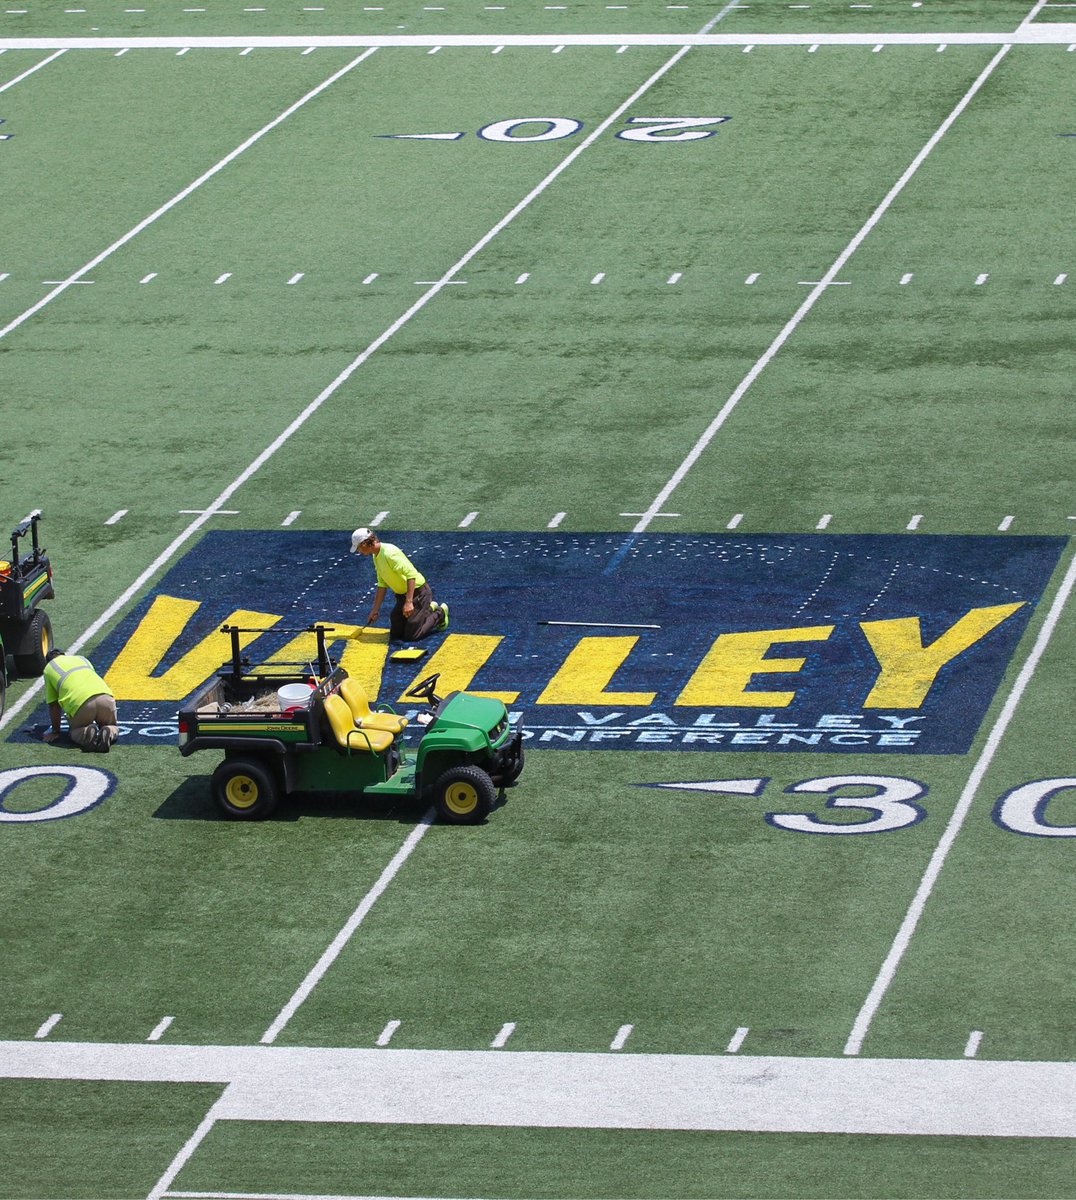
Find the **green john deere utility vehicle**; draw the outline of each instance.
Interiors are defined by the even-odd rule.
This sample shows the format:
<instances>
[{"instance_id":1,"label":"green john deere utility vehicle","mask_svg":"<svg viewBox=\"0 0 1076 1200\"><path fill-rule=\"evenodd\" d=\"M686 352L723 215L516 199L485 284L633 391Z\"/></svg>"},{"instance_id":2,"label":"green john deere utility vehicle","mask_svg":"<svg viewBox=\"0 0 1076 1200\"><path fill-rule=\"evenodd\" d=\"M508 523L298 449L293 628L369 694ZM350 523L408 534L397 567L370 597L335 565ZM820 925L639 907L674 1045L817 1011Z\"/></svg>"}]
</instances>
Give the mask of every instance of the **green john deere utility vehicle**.
<instances>
[{"instance_id":1,"label":"green john deere utility vehicle","mask_svg":"<svg viewBox=\"0 0 1076 1200\"><path fill-rule=\"evenodd\" d=\"M503 702L458 691L441 698L435 692L439 674L428 676L407 693L428 706L415 719L423 731L415 747L404 744L408 719L383 705L372 708L358 682L328 659L324 636L332 627L317 625L288 633L311 632L317 635L318 663L278 664L253 673L241 655L240 634L252 631L224 625L222 632L231 636L232 656L215 678L185 702L178 714L180 752L185 756L201 750L224 750L224 758L212 776L212 792L218 807L231 818L252 819L268 817L284 794L329 792L430 799L445 822L481 823L498 801L498 790L515 783L524 766L523 730L511 724Z\"/></svg>"},{"instance_id":2,"label":"green john deere utility vehicle","mask_svg":"<svg viewBox=\"0 0 1076 1200\"><path fill-rule=\"evenodd\" d=\"M4 711L7 684L15 678L40 676L44 671L47 655L54 645L51 623L47 614L37 607L42 600L54 598L52 570L46 551L39 544L38 525L43 514L35 510L13 530L11 537L11 554L9 559L0 558L0 716ZM20 554L20 542L28 533L31 539L30 553Z\"/></svg>"}]
</instances>

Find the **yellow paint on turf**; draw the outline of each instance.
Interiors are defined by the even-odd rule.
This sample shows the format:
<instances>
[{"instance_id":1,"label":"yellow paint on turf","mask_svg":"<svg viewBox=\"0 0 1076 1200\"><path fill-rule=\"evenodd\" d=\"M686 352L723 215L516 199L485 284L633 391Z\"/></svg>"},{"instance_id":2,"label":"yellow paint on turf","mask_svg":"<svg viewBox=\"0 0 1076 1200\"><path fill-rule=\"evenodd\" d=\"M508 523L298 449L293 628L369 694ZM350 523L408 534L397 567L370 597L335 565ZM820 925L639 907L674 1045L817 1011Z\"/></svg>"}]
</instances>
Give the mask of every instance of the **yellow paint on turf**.
<instances>
[{"instance_id":1,"label":"yellow paint on turf","mask_svg":"<svg viewBox=\"0 0 1076 1200\"><path fill-rule=\"evenodd\" d=\"M117 697L124 700L182 700L214 674L230 653L230 643L216 631L198 643L170 668L158 675L152 674L200 607L200 602L161 595L155 598L149 610L108 671L106 680ZM276 615L241 609L233 612L221 623L259 630L269 629L282 619ZM260 634L255 632L240 634L240 645L245 648Z\"/></svg>"},{"instance_id":2,"label":"yellow paint on turf","mask_svg":"<svg viewBox=\"0 0 1076 1200\"><path fill-rule=\"evenodd\" d=\"M923 645L920 619L915 617L859 623L882 669L864 704L864 708L917 708L921 706L943 666L968 649L1023 606L1024 601L998 606L972 609L928 646Z\"/></svg>"},{"instance_id":3,"label":"yellow paint on turf","mask_svg":"<svg viewBox=\"0 0 1076 1200\"><path fill-rule=\"evenodd\" d=\"M438 686L438 694L442 696L454 690L467 690L472 694L501 700L506 705L518 700L519 692L474 690L469 685L503 640L503 636L448 634L423 671L408 686L398 700L401 704L409 702L406 692L423 678L436 672L441 676Z\"/></svg>"},{"instance_id":4,"label":"yellow paint on turf","mask_svg":"<svg viewBox=\"0 0 1076 1200\"><path fill-rule=\"evenodd\" d=\"M611 692L606 689L639 640L639 636L595 637L582 637L536 702L544 704L642 706L651 705L656 697L656 692Z\"/></svg>"}]
</instances>

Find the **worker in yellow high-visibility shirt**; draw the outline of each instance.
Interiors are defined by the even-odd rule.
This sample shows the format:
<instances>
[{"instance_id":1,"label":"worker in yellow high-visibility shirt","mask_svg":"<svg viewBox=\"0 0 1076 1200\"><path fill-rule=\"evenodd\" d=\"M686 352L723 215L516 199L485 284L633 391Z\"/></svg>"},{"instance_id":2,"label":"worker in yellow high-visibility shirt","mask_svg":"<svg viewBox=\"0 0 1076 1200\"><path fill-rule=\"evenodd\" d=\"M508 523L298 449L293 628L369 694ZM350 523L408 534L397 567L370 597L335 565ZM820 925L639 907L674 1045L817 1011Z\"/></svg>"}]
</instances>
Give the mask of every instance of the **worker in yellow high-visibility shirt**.
<instances>
[{"instance_id":1,"label":"worker in yellow high-visibility shirt","mask_svg":"<svg viewBox=\"0 0 1076 1200\"><path fill-rule=\"evenodd\" d=\"M447 628L449 621L447 604L437 604L427 580L398 546L382 542L370 528L360 527L351 534L351 552L373 558L378 587L367 622L370 626L377 622L385 596L390 590L396 595L395 604L390 617L390 638L414 642Z\"/></svg>"},{"instance_id":2,"label":"worker in yellow high-visibility shirt","mask_svg":"<svg viewBox=\"0 0 1076 1200\"><path fill-rule=\"evenodd\" d=\"M42 737L47 742L53 742L60 736L62 717L66 715L71 739L85 750L107 753L119 735L115 698L110 688L85 657L53 649L47 656L44 674L45 696L51 719L51 727Z\"/></svg>"}]
</instances>

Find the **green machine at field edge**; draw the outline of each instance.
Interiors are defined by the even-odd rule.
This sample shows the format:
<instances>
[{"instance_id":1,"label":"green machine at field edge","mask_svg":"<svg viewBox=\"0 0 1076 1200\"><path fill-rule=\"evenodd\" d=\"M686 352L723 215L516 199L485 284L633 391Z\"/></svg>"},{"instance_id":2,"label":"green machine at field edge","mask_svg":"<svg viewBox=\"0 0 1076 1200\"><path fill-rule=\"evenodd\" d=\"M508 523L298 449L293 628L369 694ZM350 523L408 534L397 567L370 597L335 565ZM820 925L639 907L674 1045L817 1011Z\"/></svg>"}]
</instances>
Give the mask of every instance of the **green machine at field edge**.
<instances>
[{"instance_id":1,"label":"green machine at field edge","mask_svg":"<svg viewBox=\"0 0 1076 1200\"><path fill-rule=\"evenodd\" d=\"M428 706L415 720L424 729L415 749L404 744L408 720L384 704L372 708L360 686L341 667L333 665L326 652L325 635L332 627L317 625L298 632L316 633L318 663L277 664L253 673L241 655L240 634L250 632L231 625L221 629L231 637L232 657L217 676L185 702L178 715L180 753L185 756L201 750L223 750L225 756L211 777L215 803L229 817L255 820L269 816L285 794L326 792L423 798L432 801L443 820L457 824L482 822L498 801L498 790L515 783L524 767L523 730L511 724L503 702L458 691L441 698L436 695L437 673L426 678L407 693Z\"/></svg>"},{"instance_id":2,"label":"green machine at field edge","mask_svg":"<svg viewBox=\"0 0 1076 1200\"><path fill-rule=\"evenodd\" d=\"M48 653L54 647L50 618L38 606L42 600L54 598L52 570L46 550L39 545L38 526L42 513L35 510L11 532L11 560L0 559L0 715L4 711L7 684L15 678L40 676L44 670ZM31 539L31 551L25 554L20 553L20 540L28 534Z\"/></svg>"}]
</instances>

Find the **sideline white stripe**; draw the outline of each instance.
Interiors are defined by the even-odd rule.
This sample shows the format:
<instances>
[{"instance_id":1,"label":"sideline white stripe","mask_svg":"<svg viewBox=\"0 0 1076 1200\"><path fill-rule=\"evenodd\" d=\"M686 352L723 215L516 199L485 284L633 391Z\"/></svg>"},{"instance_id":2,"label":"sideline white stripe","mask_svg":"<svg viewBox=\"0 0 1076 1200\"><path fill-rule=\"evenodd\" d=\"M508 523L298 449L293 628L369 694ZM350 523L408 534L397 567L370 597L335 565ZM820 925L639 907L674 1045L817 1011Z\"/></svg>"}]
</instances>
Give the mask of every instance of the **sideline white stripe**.
<instances>
[{"instance_id":1,"label":"sideline white stripe","mask_svg":"<svg viewBox=\"0 0 1076 1200\"><path fill-rule=\"evenodd\" d=\"M374 1196L368 1195L358 1196L333 1194L281 1193L199 1191L188 1191L170 1190L163 1193L163 1197L178 1200L446 1200L446 1198L385 1196Z\"/></svg>"},{"instance_id":2,"label":"sideline white stripe","mask_svg":"<svg viewBox=\"0 0 1076 1200\"><path fill-rule=\"evenodd\" d=\"M354 933L434 822L436 813L432 807L413 830L372 887L278 1015L260 1039L262 1044L271 1044L338 957Z\"/></svg>"},{"instance_id":3,"label":"sideline white stripe","mask_svg":"<svg viewBox=\"0 0 1076 1200\"><path fill-rule=\"evenodd\" d=\"M785 343L882 217L941 139L949 130L1011 48L1008 43L998 51L871 215L824 275L814 286L802 304L735 390L633 529L634 534L644 532L701 456L750 387Z\"/></svg>"},{"instance_id":4,"label":"sideline white stripe","mask_svg":"<svg viewBox=\"0 0 1076 1200\"><path fill-rule=\"evenodd\" d=\"M47 58L28 69L18 76L10 80L6 83L0 86L0 93L2 93L15 85L53 61L65 52L65 48L61 48ZM1 41L0 45L4 45Z\"/></svg>"},{"instance_id":5,"label":"sideline white stripe","mask_svg":"<svg viewBox=\"0 0 1076 1200\"><path fill-rule=\"evenodd\" d=\"M1069 45L1076 36L1076 23L1048 22L1010 31L850 33L774 33L620 34L416 35L407 34L375 35L272 36L44 37L0 38L0 49L53 50L177 49L183 52L193 49L293 49L314 47L331 48L403 48L446 47L463 48L532 47L669 47L786 47L864 46L873 51L878 46L946 46Z\"/></svg>"},{"instance_id":6,"label":"sideline white stripe","mask_svg":"<svg viewBox=\"0 0 1076 1200\"><path fill-rule=\"evenodd\" d=\"M845 1055L857 1055L912 937L946 859L1001 741L1046 648L1076 582L1076 555L1070 564L1028 657L990 733L947 826L932 856L914 897L876 979L855 1021L844 1050Z\"/></svg>"},{"instance_id":7,"label":"sideline white stripe","mask_svg":"<svg viewBox=\"0 0 1076 1200\"><path fill-rule=\"evenodd\" d=\"M163 1193L163 1197L178 1200L446 1200L446 1198L385 1196L358 1196L333 1194L281 1193L200 1191L188 1191L170 1190Z\"/></svg>"},{"instance_id":8,"label":"sideline white stripe","mask_svg":"<svg viewBox=\"0 0 1076 1200\"><path fill-rule=\"evenodd\" d=\"M1076 1137L1076 1062L1006 1061L962 1057L957 1043L950 1059L805 1058L734 1054L569 1053L481 1049L462 1051L359 1048L86 1043L51 1041L0 1041L0 1077L15 1078L227 1084L210 1115L216 1120L393 1123L511 1127L737 1130L792 1132L1037 1137ZM165 1177L167 1188L178 1168Z\"/></svg>"},{"instance_id":9,"label":"sideline white stripe","mask_svg":"<svg viewBox=\"0 0 1076 1200\"><path fill-rule=\"evenodd\" d=\"M14 330L107 259L161 217L179 204L197 189L299 109L353 69L374 52L372 47L350 62L286 109L272 121L259 130L171 199L141 221L115 242L62 282L39 301L0 330L0 339Z\"/></svg>"}]
</instances>

